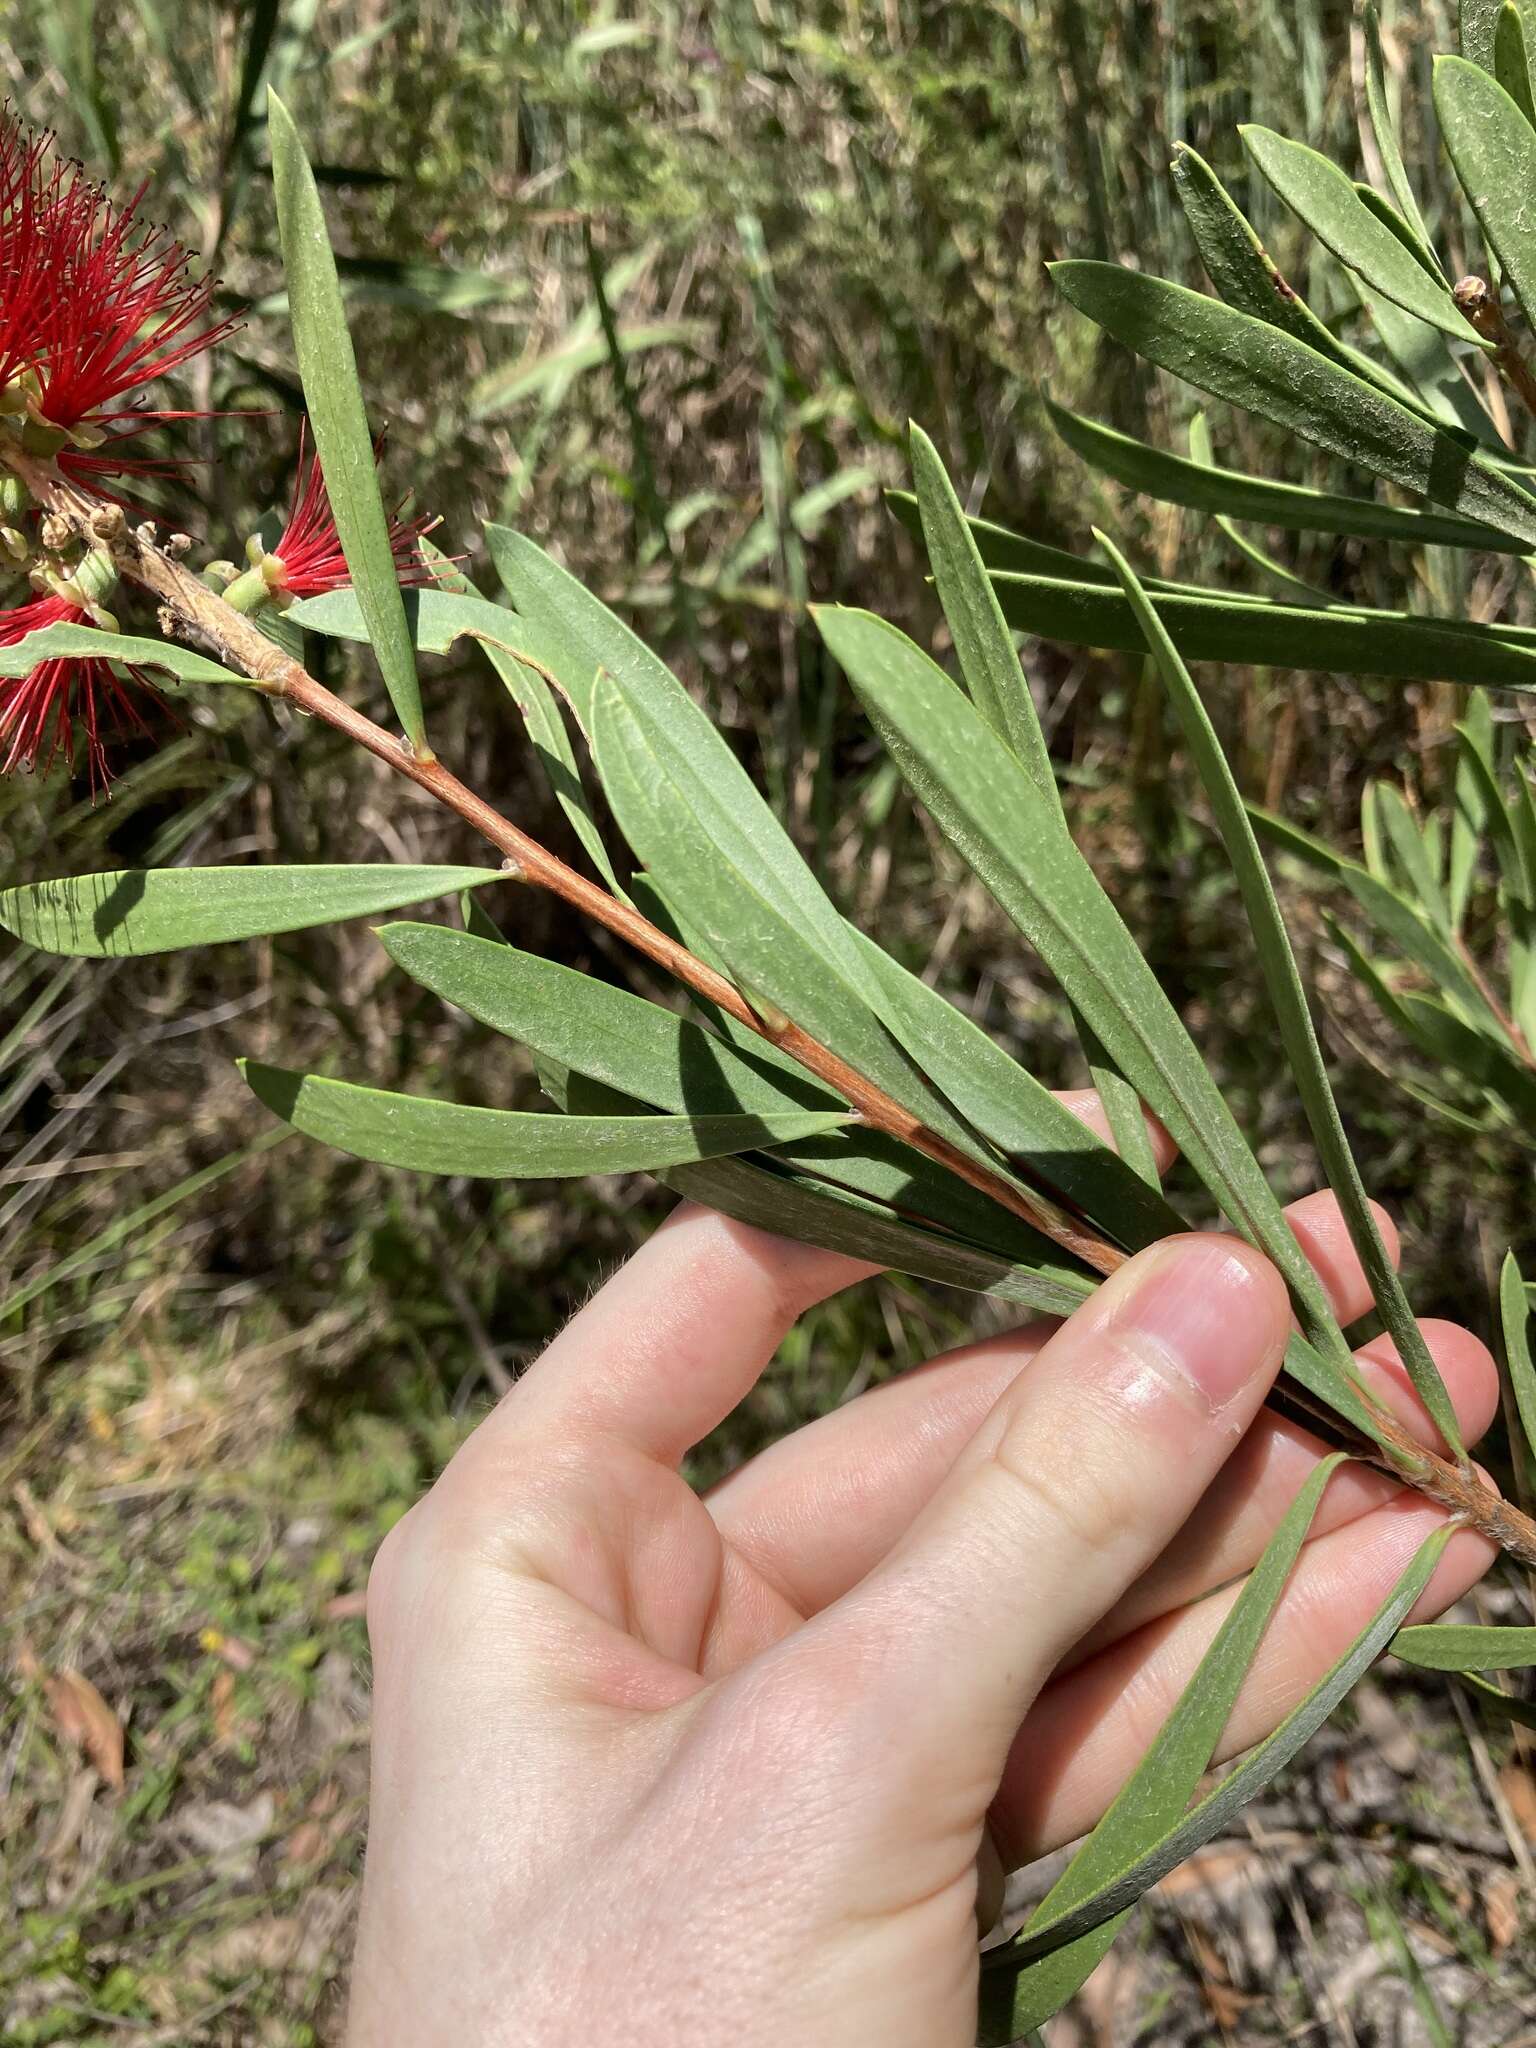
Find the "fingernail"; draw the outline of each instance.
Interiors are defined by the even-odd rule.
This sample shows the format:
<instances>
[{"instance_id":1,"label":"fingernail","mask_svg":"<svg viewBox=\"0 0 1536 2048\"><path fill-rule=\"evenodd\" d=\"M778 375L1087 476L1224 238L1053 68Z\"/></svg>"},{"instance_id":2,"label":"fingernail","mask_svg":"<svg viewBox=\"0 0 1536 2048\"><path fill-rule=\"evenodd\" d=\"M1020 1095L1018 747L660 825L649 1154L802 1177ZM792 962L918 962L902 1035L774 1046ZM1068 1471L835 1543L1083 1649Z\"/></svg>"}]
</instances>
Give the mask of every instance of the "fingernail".
<instances>
[{"instance_id":1,"label":"fingernail","mask_svg":"<svg viewBox=\"0 0 1536 2048\"><path fill-rule=\"evenodd\" d=\"M1236 1239L1218 1235L1188 1235L1154 1246L1127 1265L1115 1279L1126 1290L1115 1304L1111 1325L1118 1333L1133 1329L1142 1340L1150 1363L1193 1387L1215 1411L1225 1407L1256 1378L1271 1375L1284 1348L1289 1324L1288 1299L1278 1273L1261 1255Z\"/></svg>"}]
</instances>

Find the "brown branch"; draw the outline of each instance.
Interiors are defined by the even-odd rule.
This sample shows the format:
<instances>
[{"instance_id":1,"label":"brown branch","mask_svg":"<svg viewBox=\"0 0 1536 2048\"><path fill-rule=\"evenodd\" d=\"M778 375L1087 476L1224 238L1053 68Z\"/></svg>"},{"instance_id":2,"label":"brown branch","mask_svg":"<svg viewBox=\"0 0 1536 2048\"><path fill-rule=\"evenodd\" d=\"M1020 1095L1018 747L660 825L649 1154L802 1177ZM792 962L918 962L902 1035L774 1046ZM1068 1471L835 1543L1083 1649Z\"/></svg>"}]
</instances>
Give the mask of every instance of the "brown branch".
<instances>
[{"instance_id":1,"label":"brown branch","mask_svg":"<svg viewBox=\"0 0 1536 2048\"><path fill-rule=\"evenodd\" d=\"M1509 328L1498 294L1486 279L1472 274L1459 280L1452 293L1455 304L1480 337L1492 345L1494 366L1519 397L1528 412L1536 417L1536 374L1519 349Z\"/></svg>"},{"instance_id":2,"label":"brown branch","mask_svg":"<svg viewBox=\"0 0 1536 2048\"><path fill-rule=\"evenodd\" d=\"M36 500L80 537L110 552L121 574L160 599L164 629L204 642L263 691L328 724L436 798L498 849L521 880L543 887L586 914L742 1024L771 1041L847 1100L868 1124L910 1145L981 1191L1102 1275L1118 1269L1127 1255L1044 1198L1028 1195L964 1154L793 1023L759 1016L730 982L633 909L581 875L507 820L434 758L415 756L408 745L338 698L163 550L148 527L133 531L59 478L50 464L28 456L0 434L0 459L22 478ZM1536 1567L1536 1524L1483 1485L1473 1473L1424 1449L1383 1409L1372 1416L1383 1442L1372 1443L1289 1380L1272 1389L1271 1406L1296 1413L1308 1427L1433 1500L1520 1561Z\"/></svg>"}]
</instances>

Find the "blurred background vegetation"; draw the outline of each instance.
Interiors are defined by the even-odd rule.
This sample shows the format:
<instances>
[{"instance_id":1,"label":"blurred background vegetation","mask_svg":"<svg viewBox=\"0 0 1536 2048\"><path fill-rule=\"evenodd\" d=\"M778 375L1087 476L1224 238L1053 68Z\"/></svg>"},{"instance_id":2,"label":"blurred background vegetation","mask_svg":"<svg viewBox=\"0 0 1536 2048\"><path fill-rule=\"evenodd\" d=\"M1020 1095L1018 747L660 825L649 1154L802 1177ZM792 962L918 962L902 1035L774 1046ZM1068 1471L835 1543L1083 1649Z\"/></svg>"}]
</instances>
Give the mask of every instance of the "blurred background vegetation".
<instances>
[{"instance_id":1,"label":"blurred background vegetation","mask_svg":"<svg viewBox=\"0 0 1536 2048\"><path fill-rule=\"evenodd\" d=\"M1039 391L1178 446L1189 399L1106 344L1052 296L1042 265L1059 254L1104 255L1198 282L1165 168L1181 136L1226 174L1322 310L1347 305L1340 276L1314 271L1239 156L1234 124L1255 118L1354 161L1358 30L1335 0L1253 9L1240 0L746 0L622 7L459 0L63 0L46 10L0 0L0 61L11 102L180 234L249 319L191 381L193 486L165 504L168 521L225 555L289 490L299 403L283 309L262 113L269 80L294 108L324 182L388 472L484 580L473 537L486 517L518 523L553 548L673 661L757 771L845 906L1052 1080L1077 1080L1054 996L898 791L805 618L817 595L880 609L944 650L918 559L878 496L903 477L906 420L932 432L972 510L1081 550L1091 521L1112 526L1146 567L1246 587L1257 572L1197 515L1142 505L1091 476L1051 435ZM520 1365L666 1206L645 1182L549 1188L413 1179L271 1137L231 1064L240 1051L495 1103L531 1101L534 1083L507 1047L406 984L359 927L144 963L0 956L0 1590L15 1677L0 1724L1 1853L15 1910L0 1945L5 2040L300 2043L333 2037L361 1828L366 1700L361 1595L371 1548ZM122 748L116 794L94 805L59 776L0 787L0 881L134 862L478 858L449 821L339 743L231 694L175 706L178 723ZM1026 647L1075 822L1288 1194L1315 1171L1265 1031L1231 893L1152 685L1128 659ZM1486 1327L1486 1263L1529 1228L1517 1152L1421 1117L1391 1085L1396 1049L1303 896L1293 901L1368 1179L1402 1216L1418 1304ZM1455 692L1280 672L1212 676L1217 717L1251 794L1351 849L1364 781L1383 774L1433 804L1449 779ZM782 1428L979 1326L975 1300L893 1279L820 1311L697 1465L707 1477ZM438 750L521 822L569 850L499 683L473 658L430 663L429 709ZM1456 583L1462 560L1308 536L1291 559L1313 582L1407 608L1488 607L1505 589ZM492 907L516 941L616 978L631 969L566 911L507 888ZM1429 54L1452 41L1438 0L1387 23L1411 139L1426 164ZM1217 451L1235 464L1337 487L1326 463L1223 411ZM128 1730L121 1773L102 1712Z\"/></svg>"}]
</instances>

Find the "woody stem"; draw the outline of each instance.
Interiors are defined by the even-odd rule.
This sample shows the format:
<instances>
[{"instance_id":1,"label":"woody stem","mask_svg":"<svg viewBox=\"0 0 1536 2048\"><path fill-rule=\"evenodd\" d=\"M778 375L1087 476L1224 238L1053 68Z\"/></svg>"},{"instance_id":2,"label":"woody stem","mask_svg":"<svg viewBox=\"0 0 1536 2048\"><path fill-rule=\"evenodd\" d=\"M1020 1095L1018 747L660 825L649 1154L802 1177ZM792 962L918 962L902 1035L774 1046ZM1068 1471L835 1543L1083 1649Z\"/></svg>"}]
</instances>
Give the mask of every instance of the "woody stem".
<instances>
[{"instance_id":1,"label":"woody stem","mask_svg":"<svg viewBox=\"0 0 1536 2048\"><path fill-rule=\"evenodd\" d=\"M433 796L496 847L519 879L548 890L599 923L741 1024L768 1039L849 1102L867 1124L904 1142L986 1194L1101 1275L1115 1271L1127 1255L1043 1195L1025 1191L952 1145L790 1020L759 1016L732 983L635 910L571 868L499 813L438 760L416 757L405 743L341 700L161 548L149 526L129 532L120 514L93 503L59 477L50 463L31 457L0 434L0 460L21 477L36 500L93 546L107 549L121 574L162 601L161 624L166 633L203 642L264 692L322 720ZM1303 1408L1309 1426L1439 1503L1507 1552L1536 1567L1536 1524L1481 1484L1472 1473L1427 1451L1380 1409L1374 1416L1381 1442L1362 1438L1286 1382L1277 1405Z\"/></svg>"}]
</instances>

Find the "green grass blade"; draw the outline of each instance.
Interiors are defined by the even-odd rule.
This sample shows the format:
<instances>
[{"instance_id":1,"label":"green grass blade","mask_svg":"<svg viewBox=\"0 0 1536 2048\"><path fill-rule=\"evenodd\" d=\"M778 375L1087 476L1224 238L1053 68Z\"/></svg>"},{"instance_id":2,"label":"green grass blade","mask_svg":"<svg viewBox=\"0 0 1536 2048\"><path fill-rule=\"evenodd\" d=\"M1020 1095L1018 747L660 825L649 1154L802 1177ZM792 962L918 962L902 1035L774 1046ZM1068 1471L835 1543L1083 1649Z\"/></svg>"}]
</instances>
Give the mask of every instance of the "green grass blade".
<instances>
[{"instance_id":1,"label":"green grass blade","mask_svg":"<svg viewBox=\"0 0 1536 2048\"><path fill-rule=\"evenodd\" d=\"M1196 1670L1137 1768L1023 1929L1023 1936L1090 1900L1181 1819L1213 1755L1316 1514L1325 1487L1344 1459L1340 1454L1321 1460L1291 1503ZM1012 2022L1016 2032L1039 2026L1077 1991L1112 1943L1124 1919L1123 1912L1026 1967L1016 1986Z\"/></svg>"},{"instance_id":2,"label":"green grass blade","mask_svg":"<svg viewBox=\"0 0 1536 2048\"><path fill-rule=\"evenodd\" d=\"M1426 1587L1454 1529L1447 1524L1429 1536L1387 1600L1338 1661L1285 1720L1206 1796L1152 1846L1089 1898L1016 1938L1016 1944L994 1952L1009 1967L1022 1967L1073 1942L1124 1911L1187 1857L1224 1830L1243 1806L1259 1794L1301 1748L1373 1662L1390 1645L1402 1621Z\"/></svg>"},{"instance_id":3,"label":"green grass blade","mask_svg":"<svg viewBox=\"0 0 1536 2048\"><path fill-rule=\"evenodd\" d=\"M1383 1241L1341 1119L1283 917L1238 785L1193 680L1162 624L1155 605L1114 543L1101 533L1097 539L1116 567L1171 699L1234 872L1285 1051L1327 1181L1333 1189L1380 1314L1421 1401L1458 1459L1466 1456L1453 1403L1428 1348Z\"/></svg>"},{"instance_id":4,"label":"green grass blade","mask_svg":"<svg viewBox=\"0 0 1536 2048\"><path fill-rule=\"evenodd\" d=\"M916 496L934 580L967 685L979 711L1016 752L1044 791L1055 796L1056 785L1045 738L1014 644L975 541L947 473L930 439L915 422L909 431Z\"/></svg>"},{"instance_id":5,"label":"green grass blade","mask_svg":"<svg viewBox=\"0 0 1536 2048\"><path fill-rule=\"evenodd\" d=\"M1434 102L1445 144L1457 176L1528 322L1536 311L1536 221L1531 218L1530 194L1536 187L1536 132L1514 100L1480 65L1457 57L1440 57L1434 64Z\"/></svg>"},{"instance_id":6,"label":"green grass blade","mask_svg":"<svg viewBox=\"0 0 1536 2048\"><path fill-rule=\"evenodd\" d=\"M403 907L500 879L497 870L466 867L356 864L331 866L265 866L126 870L52 880L0 892L0 925L39 950L81 957L117 957L158 953L297 930Z\"/></svg>"},{"instance_id":7,"label":"green grass blade","mask_svg":"<svg viewBox=\"0 0 1536 2048\"><path fill-rule=\"evenodd\" d=\"M91 1269L121 1244L142 1250L150 1227L165 1214L213 1186L226 1175L283 1142L292 1134L285 1130L270 1130L247 1146L225 1155L167 1190L123 1214L75 1250L49 1264L43 1271L0 1298L0 1324L48 1291L80 1273Z\"/></svg>"},{"instance_id":8,"label":"green grass blade","mask_svg":"<svg viewBox=\"0 0 1536 2048\"><path fill-rule=\"evenodd\" d=\"M1449 903L1422 833L1401 791L1390 783L1378 784L1377 803L1381 823L1413 896L1429 922L1448 937L1452 929Z\"/></svg>"},{"instance_id":9,"label":"green grass blade","mask_svg":"<svg viewBox=\"0 0 1536 2048\"><path fill-rule=\"evenodd\" d=\"M1492 768L1493 717L1486 693L1478 691L1469 701L1466 717L1457 726L1458 757L1454 781L1447 888L1453 930L1461 932L1477 873L1478 862L1485 836L1496 831L1495 818L1509 826Z\"/></svg>"},{"instance_id":10,"label":"green grass blade","mask_svg":"<svg viewBox=\"0 0 1536 2048\"><path fill-rule=\"evenodd\" d=\"M1450 430L1432 426L1416 412L1281 329L1164 279L1090 260L1053 263L1050 274L1069 301L1116 339L1182 379L1464 516L1484 521L1536 546L1536 500Z\"/></svg>"},{"instance_id":11,"label":"green grass blade","mask_svg":"<svg viewBox=\"0 0 1536 2048\"><path fill-rule=\"evenodd\" d=\"M1431 928L1415 905L1315 836L1254 804L1247 807L1258 835L1280 851L1291 854L1349 891L1380 933L1426 973L1442 994L1452 997L1471 1019L1487 1019L1486 1005L1476 983L1457 953Z\"/></svg>"},{"instance_id":12,"label":"green grass blade","mask_svg":"<svg viewBox=\"0 0 1536 2048\"><path fill-rule=\"evenodd\" d=\"M1424 264L1361 200L1348 176L1319 152L1258 125L1239 128L1247 152L1275 193L1340 261L1393 303L1460 341L1485 346L1453 301L1448 289L1427 273Z\"/></svg>"},{"instance_id":13,"label":"green grass blade","mask_svg":"<svg viewBox=\"0 0 1536 2048\"><path fill-rule=\"evenodd\" d=\"M483 1178L554 1178L664 1168L711 1156L750 1150L840 1127L847 1115L800 1111L759 1116L744 1115L575 1117L489 1109L401 1094L242 1060L243 1077L261 1102L285 1123L352 1156L411 1170Z\"/></svg>"},{"instance_id":14,"label":"green grass blade","mask_svg":"<svg viewBox=\"0 0 1536 2048\"><path fill-rule=\"evenodd\" d=\"M1345 1377L1351 1362L1319 1282L1286 1227L1274 1195L1203 1061L1123 922L1064 828L1055 808L932 660L894 628L869 613L823 606L814 613L828 647L842 665L908 785L973 871L1028 939L1107 1048L1119 1070L1167 1126L1186 1158L1241 1232L1265 1250L1290 1283L1307 1333Z\"/></svg>"},{"instance_id":15,"label":"green grass blade","mask_svg":"<svg viewBox=\"0 0 1536 2048\"><path fill-rule=\"evenodd\" d=\"M316 184L299 133L281 99L268 90L268 127L273 181L296 355L316 448L342 548L384 682L407 739L419 755L426 747L420 688L378 481L377 466L335 261Z\"/></svg>"}]
</instances>

